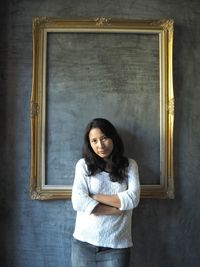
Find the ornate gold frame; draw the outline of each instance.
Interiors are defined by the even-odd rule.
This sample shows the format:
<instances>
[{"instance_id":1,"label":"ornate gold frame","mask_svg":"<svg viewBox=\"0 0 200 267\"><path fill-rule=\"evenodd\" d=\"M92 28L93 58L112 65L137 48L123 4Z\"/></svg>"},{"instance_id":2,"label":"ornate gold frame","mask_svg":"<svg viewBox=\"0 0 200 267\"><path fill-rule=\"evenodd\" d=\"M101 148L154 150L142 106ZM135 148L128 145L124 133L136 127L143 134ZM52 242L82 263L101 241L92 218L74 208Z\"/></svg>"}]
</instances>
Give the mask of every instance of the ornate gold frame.
<instances>
[{"instance_id":1,"label":"ornate gold frame","mask_svg":"<svg viewBox=\"0 0 200 267\"><path fill-rule=\"evenodd\" d=\"M146 198L174 198L173 163L173 139L174 117L173 73L172 66L173 34L173 27L174 23L172 19L168 20L119 20L107 18L101 18L78 20L74 20L56 19L44 17L35 17L33 20L33 74L31 104L31 163L30 190L31 198L43 200L48 199L62 199L71 197L71 185L65 186L61 186L45 185L45 131L46 101L45 97L46 83L46 42L48 32L105 32L116 33L121 32L142 33L146 34L153 33L158 34L159 38L160 70L161 110L161 114L160 137L162 147L161 148L162 160L161 165L163 176L159 185L142 185L141 197Z\"/></svg>"}]
</instances>

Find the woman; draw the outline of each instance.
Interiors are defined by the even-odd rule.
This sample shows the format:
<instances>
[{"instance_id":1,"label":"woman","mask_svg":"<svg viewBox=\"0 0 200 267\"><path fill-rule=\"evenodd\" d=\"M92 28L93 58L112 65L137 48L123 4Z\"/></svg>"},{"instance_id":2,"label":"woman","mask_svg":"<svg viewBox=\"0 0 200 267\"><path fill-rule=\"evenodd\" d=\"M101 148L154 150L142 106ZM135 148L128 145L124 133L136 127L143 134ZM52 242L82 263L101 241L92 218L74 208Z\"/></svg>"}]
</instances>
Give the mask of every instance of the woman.
<instances>
[{"instance_id":1,"label":"woman","mask_svg":"<svg viewBox=\"0 0 200 267\"><path fill-rule=\"evenodd\" d=\"M83 157L76 165L75 176L72 192L72 204L77 213L75 229L72 242L72 267L112 267L127 267L130 255L130 247L132 247L132 233L131 235L132 210L139 204L140 189L137 164L133 159L129 159L123 156L124 149L122 141L115 128L107 119L98 118L93 120L88 124L84 138Z\"/></svg>"}]
</instances>

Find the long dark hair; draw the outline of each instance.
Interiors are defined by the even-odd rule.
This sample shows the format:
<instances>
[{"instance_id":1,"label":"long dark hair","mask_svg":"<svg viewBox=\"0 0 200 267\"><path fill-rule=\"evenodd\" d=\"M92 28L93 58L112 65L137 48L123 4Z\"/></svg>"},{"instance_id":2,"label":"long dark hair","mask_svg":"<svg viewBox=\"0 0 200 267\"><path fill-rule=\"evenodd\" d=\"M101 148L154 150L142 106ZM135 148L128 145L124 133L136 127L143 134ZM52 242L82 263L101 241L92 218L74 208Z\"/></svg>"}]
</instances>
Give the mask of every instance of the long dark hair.
<instances>
[{"instance_id":1,"label":"long dark hair","mask_svg":"<svg viewBox=\"0 0 200 267\"><path fill-rule=\"evenodd\" d=\"M88 169L88 175L91 176L96 174L109 168L110 176L110 180L114 182L122 182L127 179L127 170L129 163L127 157L123 156L124 150L124 146L122 141L114 126L107 120L103 118L95 118L87 125L84 137L83 156L87 165ZM106 137L110 138L113 142L113 150L109 158L105 160L97 155L93 150L90 144L89 137L90 130L94 128L98 128L104 133Z\"/></svg>"}]
</instances>

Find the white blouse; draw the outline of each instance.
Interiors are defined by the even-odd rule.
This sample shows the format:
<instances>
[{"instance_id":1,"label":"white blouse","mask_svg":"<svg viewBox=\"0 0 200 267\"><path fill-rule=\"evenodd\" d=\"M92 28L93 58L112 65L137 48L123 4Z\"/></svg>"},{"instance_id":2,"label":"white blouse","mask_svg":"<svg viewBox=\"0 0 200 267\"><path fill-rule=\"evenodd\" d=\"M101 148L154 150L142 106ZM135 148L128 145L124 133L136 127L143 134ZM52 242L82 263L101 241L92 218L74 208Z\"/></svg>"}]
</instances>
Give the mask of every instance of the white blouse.
<instances>
[{"instance_id":1,"label":"white blouse","mask_svg":"<svg viewBox=\"0 0 200 267\"><path fill-rule=\"evenodd\" d=\"M133 159L129 159L128 176L128 181L121 183L110 181L109 173L103 171L93 176L88 176L87 166L84 159L80 159L76 165L74 182L72 192L72 204L77 213L75 229L73 236L80 241L87 242L93 245L114 248L124 248L133 246L131 228L132 220L132 210L138 205L140 196L140 187L137 163ZM96 215L92 214L93 209L100 203L89 196L92 194L104 194L109 195L118 194L121 204L120 209L124 212L120 215Z\"/></svg>"}]
</instances>

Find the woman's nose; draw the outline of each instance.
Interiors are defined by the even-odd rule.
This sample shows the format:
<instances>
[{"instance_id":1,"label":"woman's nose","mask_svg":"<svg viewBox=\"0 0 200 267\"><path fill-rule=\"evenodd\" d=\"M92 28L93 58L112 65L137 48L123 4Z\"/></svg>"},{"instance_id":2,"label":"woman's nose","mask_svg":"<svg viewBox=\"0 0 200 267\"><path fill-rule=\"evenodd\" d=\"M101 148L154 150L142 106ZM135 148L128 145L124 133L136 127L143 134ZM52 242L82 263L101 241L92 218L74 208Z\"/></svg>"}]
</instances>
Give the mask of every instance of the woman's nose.
<instances>
[{"instance_id":1,"label":"woman's nose","mask_svg":"<svg viewBox=\"0 0 200 267\"><path fill-rule=\"evenodd\" d=\"M103 141L99 140L99 147L102 148L104 147L104 145Z\"/></svg>"}]
</instances>

